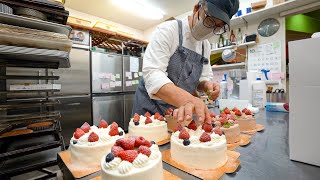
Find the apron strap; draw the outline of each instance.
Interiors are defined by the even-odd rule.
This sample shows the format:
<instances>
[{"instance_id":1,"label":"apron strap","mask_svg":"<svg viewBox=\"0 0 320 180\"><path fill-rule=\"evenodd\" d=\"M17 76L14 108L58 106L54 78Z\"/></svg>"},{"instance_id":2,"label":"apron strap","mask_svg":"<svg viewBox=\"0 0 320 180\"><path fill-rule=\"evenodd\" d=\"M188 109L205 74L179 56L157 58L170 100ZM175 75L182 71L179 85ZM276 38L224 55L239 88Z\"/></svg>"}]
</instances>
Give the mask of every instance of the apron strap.
<instances>
[{"instance_id":1,"label":"apron strap","mask_svg":"<svg viewBox=\"0 0 320 180\"><path fill-rule=\"evenodd\" d=\"M204 58L204 42L202 40L202 55Z\"/></svg>"},{"instance_id":2,"label":"apron strap","mask_svg":"<svg viewBox=\"0 0 320 180\"><path fill-rule=\"evenodd\" d=\"M183 40L182 31L182 21L181 20L177 20L178 24L179 34L179 46L182 47Z\"/></svg>"}]
</instances>

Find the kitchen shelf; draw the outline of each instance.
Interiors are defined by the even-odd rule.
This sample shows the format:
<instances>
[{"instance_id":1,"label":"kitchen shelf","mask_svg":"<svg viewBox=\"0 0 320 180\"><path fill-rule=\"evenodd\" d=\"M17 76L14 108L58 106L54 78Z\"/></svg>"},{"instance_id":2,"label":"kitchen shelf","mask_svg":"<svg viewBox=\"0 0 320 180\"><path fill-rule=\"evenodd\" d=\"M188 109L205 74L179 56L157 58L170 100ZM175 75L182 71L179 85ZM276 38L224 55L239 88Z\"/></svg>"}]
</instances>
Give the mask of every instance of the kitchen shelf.
<instances>
[{"instance_id":1,"label":"kitchen shelf","mask_svg":"<svg viewBox=\"0 0 320 180\"><path fill-rule=\"evenodd\" d=\"M214 65L212 66L212 70L223 70L234 69L238 69L245 68L245 63L243 62L241 63L237 63L222 65Z\"/></svg>"},{"instance_id":2,"label":"kitchen shelf","mask_svg":"<svg viewBox=\"0 0 320 180\"><path fill-rule=\"evenodd\" d=\"M59 80L59 76L30 76L14 75L7 75L5 76L0 76L0 80L10 79L13 80Z\"/></svg>"},{"instance_id":3,"label":"kitchen shelf","mask_svg":"<svg viewBox=\"0 0 320 180\"><path fill-rule=\"evenodd\" d=\"M47 90L23 90L7 91L0 91L0 94L6 94L21 93L33 93L37 92L41 93L50 92L58 92L61 90L54 89L51 89Z\"/></svg>"},{"instance_id":4,"label":"kitchen shelf","mask_svg":"<svg viewBox=\"0 0 320 180\"><path fill-rule=\"evenodd\" d=\"M8 102L5 104L0 104L0 110L17 109L23 109L36 107L40 107L47 106L45 107L52 106L53 106L61 103L57 100L43 100L45 101L40 101L34 102L36 101L26 102Z\"/></svg>"},{"instance_id":5,"label":"kitchen shelf","mask_svg":"<svg viewBox=\"0 0 320 180\"><path fill-rule=\"evenodd\" d=\"M285 16L290 15L292 15L290 13L286 14L284 13L290 11L290 10L299 9L304 6L311 5L309 4L315 3L309 8L312 8L312 6L319 6L319 0L290 0L292 1L287 1L283 3L267 8L262 9L245 15L231 19L231 25L229 26L233 27L242 25L246 25L248 23L253 23L257 21L261 21L265 18L275 15Z\"/></svg>"},{"instance_id":6,"label":"kitchen shelf","mask_svg":"<svg viewBox=\"0 0 320 180\"><path fill-rule=\"evenodd\" d=\"M235 45L224 47L211 50L211 54L215 54L220 53L227 49L235 49L233 48L241 49L251 46L253 46L257 44L255 41L253 41L249 42L243 43L239 45Z\"/></svg>"}]
</instances>

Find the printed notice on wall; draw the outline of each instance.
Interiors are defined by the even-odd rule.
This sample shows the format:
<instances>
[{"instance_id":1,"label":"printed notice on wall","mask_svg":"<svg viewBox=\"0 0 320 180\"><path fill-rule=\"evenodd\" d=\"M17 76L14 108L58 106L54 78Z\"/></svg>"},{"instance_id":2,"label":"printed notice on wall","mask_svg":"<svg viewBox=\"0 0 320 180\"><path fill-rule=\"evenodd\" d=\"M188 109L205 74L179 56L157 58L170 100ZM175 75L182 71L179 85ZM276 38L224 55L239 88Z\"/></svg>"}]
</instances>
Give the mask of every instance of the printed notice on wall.
<instances>
[{"instance_id":1,"label":"printed notice on wall","mask_svg":"<svg viewBox=\"0 0 320 180\"><path fill-rule=\"evenodd\" d=\"M132 86L132 82L130 81L126 81L126 86L128 87Z\"/></svg>"},{"instance_id":2,"label":"printed notice on wall","mask_svg":"<svg viewBox=\"0 0 320 180\"><path fill-rule=\"evenodd\" d=\"M130 57L130 72L138 72L139 70L139 59L136 57Z\"/></svg>"},{"instance_id":3,"label":"printed notice on wall","mask_svg":"<svg viewBox=\"0 0 320 180\"><path fill-rule=\"evenodd\" d=\"M263 44L249 48L248 53L248 70L251 71L260 71L263 69L270 70L270 72L281 72L281 46L280 41L274 41L276 42Z\"/></svg>"},{"instance_id":4,"label":"printed notice on wall","mask_svg":"<svg viewBox=\"0 0 320 180\"><path fill-rule=\"evenodd\" d=\"M102 90L109 89L110 85L109 87L109 83L103 83L102 82L101 87Z\"/></svg>"}]
</instances>

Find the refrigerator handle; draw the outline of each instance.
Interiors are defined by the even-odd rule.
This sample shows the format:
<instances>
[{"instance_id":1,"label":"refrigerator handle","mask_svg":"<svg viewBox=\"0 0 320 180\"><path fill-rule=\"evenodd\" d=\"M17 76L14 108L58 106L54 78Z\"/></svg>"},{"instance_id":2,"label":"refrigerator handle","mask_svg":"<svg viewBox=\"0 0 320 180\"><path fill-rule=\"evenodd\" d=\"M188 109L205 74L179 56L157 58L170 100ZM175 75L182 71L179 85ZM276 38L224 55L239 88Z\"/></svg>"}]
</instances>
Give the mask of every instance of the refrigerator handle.
<instances>
[{"instance_id":1,"label":"refrigerator handle","mask_svg":"<svg viewBox=\"0 0 320 180\"><path fill-rule=\"evenodd\" d=\"M54 76L54 70L52 70L51 73L52 76ZM54 84L54 80L52 80L52 84Z\"/></svg>"}]
</instances>

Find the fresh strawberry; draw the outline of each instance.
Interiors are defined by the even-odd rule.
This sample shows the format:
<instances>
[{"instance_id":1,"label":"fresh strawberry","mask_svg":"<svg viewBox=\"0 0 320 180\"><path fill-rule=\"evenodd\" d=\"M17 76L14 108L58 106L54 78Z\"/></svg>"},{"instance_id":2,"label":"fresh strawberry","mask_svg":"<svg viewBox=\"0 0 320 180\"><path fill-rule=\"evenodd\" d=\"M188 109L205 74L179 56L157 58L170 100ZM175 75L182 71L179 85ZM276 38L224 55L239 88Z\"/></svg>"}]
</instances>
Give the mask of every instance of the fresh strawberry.
<instances>
[{"instance_id":1,"label":"fresh strawberry","mask_svg":"<svg viewBox=\"0 0 320 180\"><path fill-rule=\"evenodd\" d=\"M231 110L234 112L239 111L239 109L235 107Z\"/></svg>"},{"instance_id":2,"label":"fresh strawberry","mask_svg":"<svg viewBox=\"0 0 320 180\"><path fill-rule=\"evenodd\" d=\"M227 115L225 114L221 114L220 113L219 118L227 118Z\"/></svg>"},{"instance_id":3,"label":"fresh strawberry","mask_svg":"<svg viewBox=\"0 0 320 180\"><path fill-rule=\"evenodd\" d=\"M213 128L212 124L208 122L206 122L202 125L202 129L206 132L211 132L211 131Z\"/></svg>"},{"instance_id":4,"label":"fresh strawberry","mask_svg":"<svg viewBox=\"0 0 320 180\"><path fill-rule=\"evenodd\" d=\"M116 157L120 157L118 156L120 152L124 151L124 149L122 147L118 146L113 146L111 149L111 151L114 155Z\"/></svg>"},{"instance_id":5,"label":"fresh strawberry","mask_svg":"<svg viewBox=\"0 0 320 180\"><path fill-rule=\"evenodd\" d=\"M138 147L145 144L146 142L145 143L146 139L145 141L144 137L141 136L135 139L135 147Z\"/></svg>"},{"instance_id":6,"label":"fresh strawberry","mask_svg":"<svg viewBox=\"0 0 320 180\"><path fill-rule=\"evenodd\" d=\"M145 121L145 125L146 124L152 123L152 121L150 117L147 117Z\"/></svg>"},{"instance_id":7,"label":"fresh strawberry","mask_svg":"<svg viewBox=\"0 0 320 180\"><path fill-rule=\"evenodd\" d=\"M215 127L213 130L214 133L220 135L221 136L222 135L222 131L221 131L220 127Z\"/></svg>"},{"instance_id":8,"label":"fresh strawberry","mask_svg":"<svg viewBox=\"0 0 320 180\"><path fill-rule=\"evenodd\" d=\"M232 114L229 116L229 119L234 120L236 119L236 116Z\"/></svg>"},{"instance_id":9,"label":"fresh strawberry","mask_svg":"<svg viewBox=\"0 0 320 180\"><path fill-rule=\"evenodd\" d=\"M151 117L151 114L148 112L146 112L144 116L147 117Z\"/></svg>"},{"instance_id":10,"label":"fresh strawberry","mask_svg":"<svg viewBox=\"0 0 320 180\"><path fill-rule=\"evenodd\" d=\"M109 128L114 129L118 129L118 124L115 122L114 122L110 125L111 127Z\"/></svg>"},{"instance_id":11,"label":"fresh strawberry","mask_svg":"<svg viewBox=\"0 0 320 180\"><path fill-rule=\"evenodd\" d=\"M115 128L111 128L109 132L110 137L111 136L115 136L120 134L119 133L118 128L114 129Z\"/></svg>"},{"instance_id":12,"label":"fresh strawberry","mask_svg":"<svg viewBox=\"0 0 320 180\"><path fill-rule=\"evenodd\" d=\"M188 128L194 130L194 132L197 128L197 125L194 120L193 120L189 123Z\"/></svg>"},{"instance_id":13,"label":"fresh strawberry","mask_svg":"<svg viewBox=\"0 0 320 180\"><path fill-rule=\"evenodd\" d=\"M119 138L121 139L117 139L114 145L117 146L121 146L121 143L122 139L125 139L123 138Z\"/></svg>"},{"instance_id":14,"label":"fresh strawberry","mask_svg":"<svg viewBox=\"0 0 320 180\"><path fill-rule=\"evenodd\" d=\"M235 112L235 115L238 116L242 116L242 112L241 114L240 110L239 110Z\"/></svg>"},{"instance_id":15,"label":"fresh strawberry","mask_svg":"<svg viewBox=\"0 0 320 180\"><path fill-rule=\"evenodd\" d=\"M178 124L174 130L174 132L179 131L181 131L183 128L181 124Z\"/></svg>"},{"instance_id":16,"label":"fresh strawberry","mask_svg":"<svg viewBox=\"0 0 320 180\"><path fill-rule=\"evenodd\" d=\"M108 123L103 119L100 121L99 128L107 128L108 127Z\"/></svg>"},{"instance_id":17,"label":"fresh strawberry","mask_svg":"<svg viewBox=\"0 0 320 180\"><path fill-rule=\"evenodd\" d=\"M154 119L158 119L161 115L157 112L154 114Z\"/></svg>"},{"instance_id":18,"label":"fresh strawberry","mask_svg":"<svg viewBox=\"0 0 320 180\"><path fill-rule=\"evenodd\" d=\"M140 146L138 149L138 153L144 154L145 155L149 157L151 153L151 150L146 146Z\"/></svg>"},{"instance_id":19,"label":"fresh strawberry","mask_svg":"<svg viewBox=\"0 0 320 180\"><path fill-rule=\"evenodd\" d=\"M220 119L219 119L221 124L223 125L223 124L227 123L228 120L227 117L220 117Z\"/></svg>"},{"instance_id":20,"label":"fresh strawberry","mask_svg":"<svg viewBox=\"0 0 320 180\"><path fill-rule=\"evenodd\" d=\"M221 110L220 115L226 115L226 114L223 110L222 112Z\"/></svg>"},{"instance_id":21,"label":"fresh strawberry","mask_svg":"<svg viewBox=\"0 0 320 180\"><path fill-rule=\"evenodd\" d=\"M242 113L246 113L245 112L247 109L248 108L244 108L242 111Z\"/></svg>"},{"instance_id":22,"label":"fresh strawberry","mask_svg":"<svg viewBox=\"0 0 320 180\"><path fill-rule=\"evenodd\" d=\"M211 141L211 137L209 133L204 132L200 137L199 141L200 139L200 142L206 142Z\"/></svg>"},{"instance_id":23,"label":"fresh strawberry","mask_svg":"<svg viewBox=\"0 0 320 180\"><path fill-rule=\"evenodd\" d=\"M157 118L159 121L165 121L164 117L161 115Z\"/></svg>"},{"instance_id":24,"label":"fresh strawberry","mask_svg":"<svg viewBox=\"0 0 320 180\"><path fill-rule=\"evenodd\" d=\"M118 155L123 161L127 161L131 163L135 160L138 155L137 151L133 150L128 150L124 151L121 151Z\"/></svg>"},{"instance_id":25,"label":"fresh strawberry","mask_svg":"<svg viewBox=\"0 0 320 180\"><path fill-rule=\"evenodd\" d=\"M227 108L224 109L225 114L230 114L231 113L229 109Z\"/></svg>"},{"instance_id":26,"label":"fresh strawberry","mask_svg":"<svg viewBox=\"0 0 320 180\"><path fill-rule=\"evenodd\" d=\"M245 112L246 115L252 115L251 111L247 109Z\"/></svg>"},{"instance_id":27,"label":"fresh strawberry","mask_svg":"<svg viewBox=\"0 0 320 180\"><path fill-rule=\"evenodd\" d=\"M283 106L286 111L289 111L289 104L287 103L286 102Z\"/></svg>"},{"instance_id":28,"label":"fresh strawberry","mask_svg":"<svg viewBox=\"0 0 320 180\"><path fill-rule=\"evenodd\" d=\"M211 119L212 118L216 117L215 113L213 112L211 112L210 115Z\"/></svg>"},{"instance_id":29,"label":"fresh strawberry","mask_svg":"<svg viewBox=\"0 0 320 180\"><path fill-rule=\"evenodd\" d=\"M144 142L144 146L151 147L152 145L152 143L150 141L146 140Z\"/></svg>"},{"instance_id":30,"label":"fresh strawberry","mask_svg":"<svg viewBox=\"0 0 320 180\"><path fill-rule=\"evenodd\" d=\"M125 150L133 150L135 146L135 139L133 138L122 138L117 141L120 141L116 144L120 144L121 147Z\"/></svg>"},{"instance_id":31,"label":"fresh strawberry","mask_svg":"<svg viewBox=\"0 0 320 180\"><path fill-rule=\"evenodd\" d=\"M134 122L136 122L140 120L140 118L139 114L135 113L133 119Z\"/></svg>"},{"instance_id":32,"label":"fresh strawberry","mask_svg":"<svg viewBox=\"0 0 320 180\"><path fill-rule=\"evenodd\" d=\"M74 138L77 139L78 139L86 133L80 128L77 128L74 134Z\"/></svg>"},{"instance_id":33,"label":"fresh strawberry","mask_svg":"<svg viewBox=\"0 0 320 180\"><path fill-rule=\"evenodd\" d=\"M99 137L96 133L92 132L91 132L88 138L88 141L91 142L95 142L99 140Z\"/></svg>"},{"instance_id":34,"label":"fresh strawberry","mask_svg":"<svg viewBox=\"0 0 320 180\"><path fill-rule=\"evenodd\" d=\"M90 130L90 126L86 121L80 128L86 133L88 133Z\"/></svg>"},{"instance_id":35,"label":"fresh strawberry","mask_svg":"<svg viewBox=\"0 0 320 180\"><path fill-rule=\"evenodd\" d=\"M179 137L179 139L189 139L190 137L189 133L184 129L183 128L180 132Z\"/></svg>"}]
</instances>

